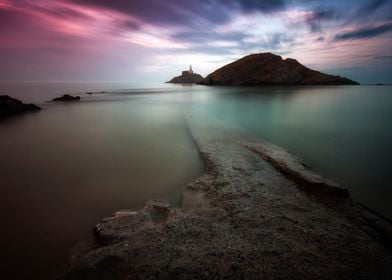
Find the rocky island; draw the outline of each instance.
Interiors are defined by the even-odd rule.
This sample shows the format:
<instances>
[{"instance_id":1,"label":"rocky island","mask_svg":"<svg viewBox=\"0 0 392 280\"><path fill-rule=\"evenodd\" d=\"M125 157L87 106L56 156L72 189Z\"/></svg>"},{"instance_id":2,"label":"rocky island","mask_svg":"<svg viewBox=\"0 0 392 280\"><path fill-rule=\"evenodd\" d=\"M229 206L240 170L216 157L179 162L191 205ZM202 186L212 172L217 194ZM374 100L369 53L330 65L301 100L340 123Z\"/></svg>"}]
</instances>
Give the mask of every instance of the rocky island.
<instances>
[{"instance_id":1,"label":"rocky island","mask_svg":"<svg viewBox=\"0 0 392 280\"><path fill-rule=\"evenodd\" d=\"M192 67L191 65L189 69L190 70L182 71L182 75L180 76L175 77L166 83L174 83L187 84L200 83L203 79L203 77L202 76L198 74L193 72Z\"/></svg>"},{"instance_id":2,"label":"rocky island","mask_svg":"<svg viewBox=\"0 0 392 280\"><path fill-rule=\"evenodd\" d=\"M280 56L269 53L260 53L246 56L217 70L209 75L199 83L206 85L221 85L244 86L273 85L358 85L358 83L349 79L343 77L325 74L308 68L303 65L296 60L291 58L284 59Z\"/></svg>"},{"instance_id":3,"label":"rocky island","mask_svg":"<svg viewBox=\"0 0 392 280\"><path fill-rule=\"evenodd\" d=\"M0 120L9 116L28 112L35 112L40 110L42 109L34 104L26 104L18 100L7 95L0 95Z\"/></svg>"}]
</instances>

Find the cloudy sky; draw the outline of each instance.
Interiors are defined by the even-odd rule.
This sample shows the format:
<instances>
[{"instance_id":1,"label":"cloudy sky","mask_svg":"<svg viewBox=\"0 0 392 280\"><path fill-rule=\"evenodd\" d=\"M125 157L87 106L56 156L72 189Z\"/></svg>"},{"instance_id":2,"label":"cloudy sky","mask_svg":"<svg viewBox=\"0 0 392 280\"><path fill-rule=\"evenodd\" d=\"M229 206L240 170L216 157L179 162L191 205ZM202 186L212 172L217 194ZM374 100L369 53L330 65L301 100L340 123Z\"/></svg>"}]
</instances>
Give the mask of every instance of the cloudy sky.
<instances>
[{"instance_id":1,"label":"cloudy sky","mask_svg":"<svg viewBox=\"0 0 392 280\"><path fill-rule=\"evenodd\" d=\"M392 0L332 0L326 1L304 0L109 0L0 0L0 81L120 81L133 82L140 81L157 82L167 80L192 64L197 72L204 75L221 66L250 53L270 51L285 57L295 58L308 67L334 74L343 75L363 83L383 82L392 84Z\"/></svg>"}]
</instances>

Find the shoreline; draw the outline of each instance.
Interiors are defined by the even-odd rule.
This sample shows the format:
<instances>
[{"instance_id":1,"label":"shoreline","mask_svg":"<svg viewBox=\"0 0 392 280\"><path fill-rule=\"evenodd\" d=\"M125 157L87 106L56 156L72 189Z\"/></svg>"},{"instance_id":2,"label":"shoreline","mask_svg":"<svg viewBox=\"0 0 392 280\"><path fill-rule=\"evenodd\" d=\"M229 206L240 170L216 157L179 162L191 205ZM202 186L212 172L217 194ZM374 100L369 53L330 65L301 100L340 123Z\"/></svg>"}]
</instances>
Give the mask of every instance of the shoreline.
<instances>
[{"instance_id":1,"label":"shoreline","mask_svg":"<svg viewBox=\"0 0 392 280\"><path fill-rule=\"evenodd\" d=\"M173 207L163 200L150 201L139 211L122 210L101 221L94 229L94 240L81 243L74 248L68 268L58 279L94 279L105 276L111 279L140 278L189 278L193 279L222 278L243 278L322 279L341 279L364 278L387 279L392 277L392 227L389 222L378 217L351 199L343 188L305 168L295 157L289 157L284 166L302 168L306 175L322 184L317 188L303 185L303 181L296 181L286 176L261 157L260 148L271 157L275 154L260 143L245 142L241 137L203 125L187 117L188 127L206 167L206 173L189 184L183 190L181 208ZM282 148L277 154L287 156ZM328 183L331 188L325 193ZM282 165L282 156L278 160Z\"/></svg>"}]
</instances>

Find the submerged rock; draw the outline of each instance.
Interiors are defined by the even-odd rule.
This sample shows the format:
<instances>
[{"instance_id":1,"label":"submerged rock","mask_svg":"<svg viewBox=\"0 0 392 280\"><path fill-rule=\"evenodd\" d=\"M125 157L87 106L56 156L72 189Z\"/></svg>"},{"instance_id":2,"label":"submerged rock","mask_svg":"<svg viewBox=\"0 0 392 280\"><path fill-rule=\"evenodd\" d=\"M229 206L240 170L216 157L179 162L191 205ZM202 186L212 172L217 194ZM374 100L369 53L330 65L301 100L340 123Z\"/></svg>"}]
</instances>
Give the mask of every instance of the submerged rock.
<instances>
[{"instance_id":1,"label":"submerged rock","mask_svg":"<svg viewBox=\"0 0 392 280\"><path fill-rule=\"evenodd\" d=\"M64 94L63 96L59 97L53 99L52 102L64 102L75 101L79 101L80 99L80 97L78 96L72 96L68 94Z\"/></svg>"},{"instance_id":2,"label":"submerged rock","mask_svg":"<svg viewBox=\"0 0 392 280\"><path fill-rule=\"evenodd\" d=\"M41 110L42 109L34 104L26 104L17 99L11 97L7 95L0 95L0 119L7 117L11 115L19 114L27 112L33 112Z\"/></svg>"},{"instance_id":3,"label":"submerged rock","mask_svg":"<svg viewBox=\"0 0 392 280\"><path fill-rule=\"evenodd\" d=\"M320 193L324 196L330 195L344 197L349 197L349 193L348 190L339 184L321 176L313 171L301 160L289 153L284 149L266 141L259 141L257 142L243 142L242 144L244 147L257 154L263 159L269 163L283 174L292 180L298 183L310 193Z\"/></svg>"},{"instance_id":4,"label":"submerged rock","mask_svg":"<svg viewBox=\"0 0 392 280\"><path fill-rule=\"evenodd\" d=\"M325 74L308 68L301 64L297 60L289 58L284 59L280 56L269 53L260 53L246 56L215 71L207 76L201 83L205 85L233 85L238 86L247 85L251 85L255 86L260 85L358 85L358 83L343 77Z\"/></svg>"}]
</instances>

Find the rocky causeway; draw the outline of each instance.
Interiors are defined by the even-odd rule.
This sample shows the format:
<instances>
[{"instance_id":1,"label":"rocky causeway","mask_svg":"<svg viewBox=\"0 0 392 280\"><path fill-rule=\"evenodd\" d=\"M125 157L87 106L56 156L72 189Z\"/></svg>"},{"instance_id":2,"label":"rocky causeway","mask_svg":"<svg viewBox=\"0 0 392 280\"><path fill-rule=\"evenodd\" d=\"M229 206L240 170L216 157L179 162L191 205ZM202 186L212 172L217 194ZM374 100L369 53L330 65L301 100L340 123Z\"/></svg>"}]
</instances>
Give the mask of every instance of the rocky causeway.
<instances>
[{"instance_id":1,"label":"rocky causeway","mask_svg":"<svg viewBox=\"0 0 392 280\"><path fill-rule=\"evenodd\" d=\"M284 150L269 143L253 139L217 126L197 121L195 116L189 115L187 119L188 125L205 165L205 174L184 187L180 207L173 206L162 200L148 201L140 211L122 210L103 220L95 227L92 239L75 246L67 269L57 279L360 279L392 279L392 228L390 223L352 200L345 188L313 172L300 160Z\"/></svg>"}]
</instances>

